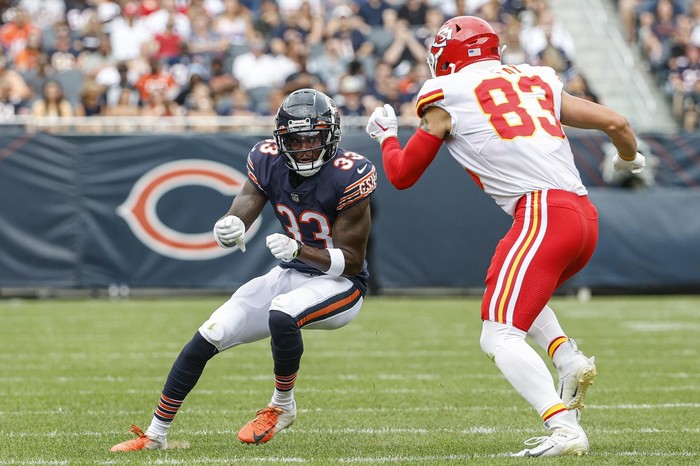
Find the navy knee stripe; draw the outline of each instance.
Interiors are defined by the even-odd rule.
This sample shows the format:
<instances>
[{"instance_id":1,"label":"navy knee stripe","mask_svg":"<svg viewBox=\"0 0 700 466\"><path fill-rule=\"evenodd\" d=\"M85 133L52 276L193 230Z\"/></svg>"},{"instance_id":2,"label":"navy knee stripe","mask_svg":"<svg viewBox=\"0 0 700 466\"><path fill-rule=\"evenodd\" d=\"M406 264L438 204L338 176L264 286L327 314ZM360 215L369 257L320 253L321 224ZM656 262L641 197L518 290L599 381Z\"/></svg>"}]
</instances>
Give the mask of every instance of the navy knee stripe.
<instances>
[{"instance_id":1,"label":"navy knee stripe","mask_svg":"<svg viewBox=\"0 0 700 466\"><path fill-rule=\"evenodd\" d=\"M329 298L324 301L313 306L303 311L297 318L297 324L300 328L307 324L324 320L347 311L354 307L362 297L360 290L353 285L351 288Z\"/></svg>"}]
</instances>

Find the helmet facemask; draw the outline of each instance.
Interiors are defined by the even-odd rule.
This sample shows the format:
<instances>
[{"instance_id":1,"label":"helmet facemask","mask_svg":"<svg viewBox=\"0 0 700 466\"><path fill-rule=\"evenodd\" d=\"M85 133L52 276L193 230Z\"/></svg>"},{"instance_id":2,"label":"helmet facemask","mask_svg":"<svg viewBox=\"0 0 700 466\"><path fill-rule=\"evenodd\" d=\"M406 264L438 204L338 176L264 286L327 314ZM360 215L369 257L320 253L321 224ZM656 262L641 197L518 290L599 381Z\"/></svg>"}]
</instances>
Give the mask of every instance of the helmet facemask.
<instances>
[{"instance_id":1,"label":"helmet facemask","mask_svg":"<svg viewBox=\"0 0 700 466\"><path fill-rule=\"evenodd\" d=\"M279 151L285 158L285 164L289 169L303 177L309 177L317 173L323 165L332 159L336 155L341 134L340 119L337 108L331 99L321 92L311 89L302 89L292 93L281 105L276 117L276 128L273 133Z\"/></svg>"},{"instance_id":2,"label":"helmet facemask","mask_svg":"<svg viewBox=\"0 0 700 466\"><path fill-rule=\"evenodd\" d=\"M327 129L321 130L311 130L290 132L279 134L276 137L280 151L286 158L286 163L287 167L304 177L312 176L320 170L321 166L330 159L326 156L329 151L328 145L332 136L331 132Z\"/></svg>"}]
</instances>

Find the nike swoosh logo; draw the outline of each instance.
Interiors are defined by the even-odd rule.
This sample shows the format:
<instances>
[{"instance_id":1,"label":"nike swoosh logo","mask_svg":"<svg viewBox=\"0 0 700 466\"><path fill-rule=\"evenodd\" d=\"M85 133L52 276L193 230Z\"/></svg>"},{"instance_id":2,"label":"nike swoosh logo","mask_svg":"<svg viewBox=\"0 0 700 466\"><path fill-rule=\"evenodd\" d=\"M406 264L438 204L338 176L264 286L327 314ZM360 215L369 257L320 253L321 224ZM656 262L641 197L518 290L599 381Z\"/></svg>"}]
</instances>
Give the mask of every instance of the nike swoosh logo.
<instances>
[{"instance_id":1,"label":"nike swoosh logo","mask_svg":"<svg viewBox=\"0 0 700 466\"><path fill-rule=\"evenodd\" d=\"M260 443L274 427L275 426L273 426L263 432L264 433L258 434L253 433L253 439L256 444Z\"/></svg>"},{"instance_id":2,"label":"nike swoosh logo","mask_svg":"<svg viewBox=\"0 0 700 466\"><path fill-rule=\"evenodd\" d=\"M357 169L357 173L360 174L362 174L365 170L367 168L368 164L366 164L362 167Z\"/></svg>"},{"instance_id":3,"label":"nike swoosh logo","mask_svg":"<svg viewBox=\"0 0 700 466\"><path fill-rule=\"evenodd\" d=\"M387 131L388 127L383 127L382 125L375 121L375 122L379 128L383 131Z\"/></svg>"},{"instance_id":4,"label":"nike swoosh logo","mask_svg":"<svg viewBox=\"0 0 700 466\"><path fill-rule=\"evenodd\" d=\"M542 455L546 452L550 450L555 446L553 445L552 445L547 448L535 454L533 454L529 452L525 455L527 456L532 457L537 457Z\"/></svg>"}]
</instances>

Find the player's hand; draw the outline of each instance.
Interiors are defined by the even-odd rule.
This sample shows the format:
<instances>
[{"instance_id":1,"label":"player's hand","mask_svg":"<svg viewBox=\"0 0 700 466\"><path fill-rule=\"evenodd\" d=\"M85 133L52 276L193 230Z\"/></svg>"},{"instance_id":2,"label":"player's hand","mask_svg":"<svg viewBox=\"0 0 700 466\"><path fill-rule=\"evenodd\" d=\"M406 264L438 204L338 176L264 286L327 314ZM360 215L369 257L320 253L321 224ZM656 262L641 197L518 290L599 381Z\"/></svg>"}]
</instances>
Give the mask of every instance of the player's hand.
<instances>
[{"instance_id":1,"label":"player's hand","mask_svg":"<svg viewBox=\"0 0 700 466\"><path fill-rule=\"evenodd\" d=\"M236 216L231 215L227 215L216 222L213 230L215 239L220 246L225 247L230 247L235 243L241 251L245 252L244 233L245 235L245 225L243 221Z\"/></svg>"},{"instance_id":2,"label":"player's hand","mask_svg":"<svg viewBox=\"0 0 700 466\"><path fill-rule=\"evenodd\" d=\"M300 243L293 239L283 234L276 233L266 237L266 245L277 259L287 262L297 257L300 247Z\"/></svg>"},{"instance_id":3,"label":"player's hand","mask_svg":"<svg viewBox=\"0 0 700 466\"><path fill-rule=\"evenodd\" d=\"M381 144L389 137L397 137L398 129L397 117L392 106L386 103L384 106L375 108L369 119L366 129L368 135Z\"/></svg>"},{"instance_id":4,"label":"player's hand","mask_svg":"<svg viewBox=\"0 0 700 466\"><path fill-rule=\"evenodd\" d=\"M646 165L645 158L641 153L637 152L634 159L630 161L624 160L617 153L613 158L612 162L614 167L616 171L629 171L633 174L637 174L641 173L644 169Z\"/></svg>"}]
</instances>

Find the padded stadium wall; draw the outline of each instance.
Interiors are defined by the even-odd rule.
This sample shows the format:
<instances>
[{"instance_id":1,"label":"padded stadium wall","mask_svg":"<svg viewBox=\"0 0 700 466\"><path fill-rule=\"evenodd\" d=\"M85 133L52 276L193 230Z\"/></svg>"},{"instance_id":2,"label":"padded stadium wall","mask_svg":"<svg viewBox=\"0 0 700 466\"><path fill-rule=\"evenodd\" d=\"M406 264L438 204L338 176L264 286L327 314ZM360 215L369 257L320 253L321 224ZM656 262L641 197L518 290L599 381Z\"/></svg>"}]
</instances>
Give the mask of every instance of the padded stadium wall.
<instances>
[{"instance_id":1,"label":"padded stadium wall","mask_svg":"<svg viewBox=\"0 0 700 466\"><path fill-rule=\"evenodd\" d=\"M248 251L218 249L211 238L212 223L226 211L245 178L246 154L253 144L269 135L203 134L163 134L88 136L2 131L0 140L0 290L34 288L92 290L123 283L133 289L232 290L254 276L264 273L276 263L264 244L264 236L281 230L268 205L247 239ZM641 192L605 186L601 174L606 138L601 134L569 134L581 174L600 213L600 237L598 249L588 266L564 287L564 291L582 288L639 293L678 291L700 292L700 135L641 135L656 156L656 187ZM369 157L379 169L379 186L373 198L373 231L371 241L371 270L384 290L400 293L431 289L480 292L494 247L512 222L443 149L420 181L411 189L399 192L390 185L383 174L378 146L360 130L344 130L343 147ZM411 134L406 131L399 136L404 143Z\"/></svg>"}]
</instances>

